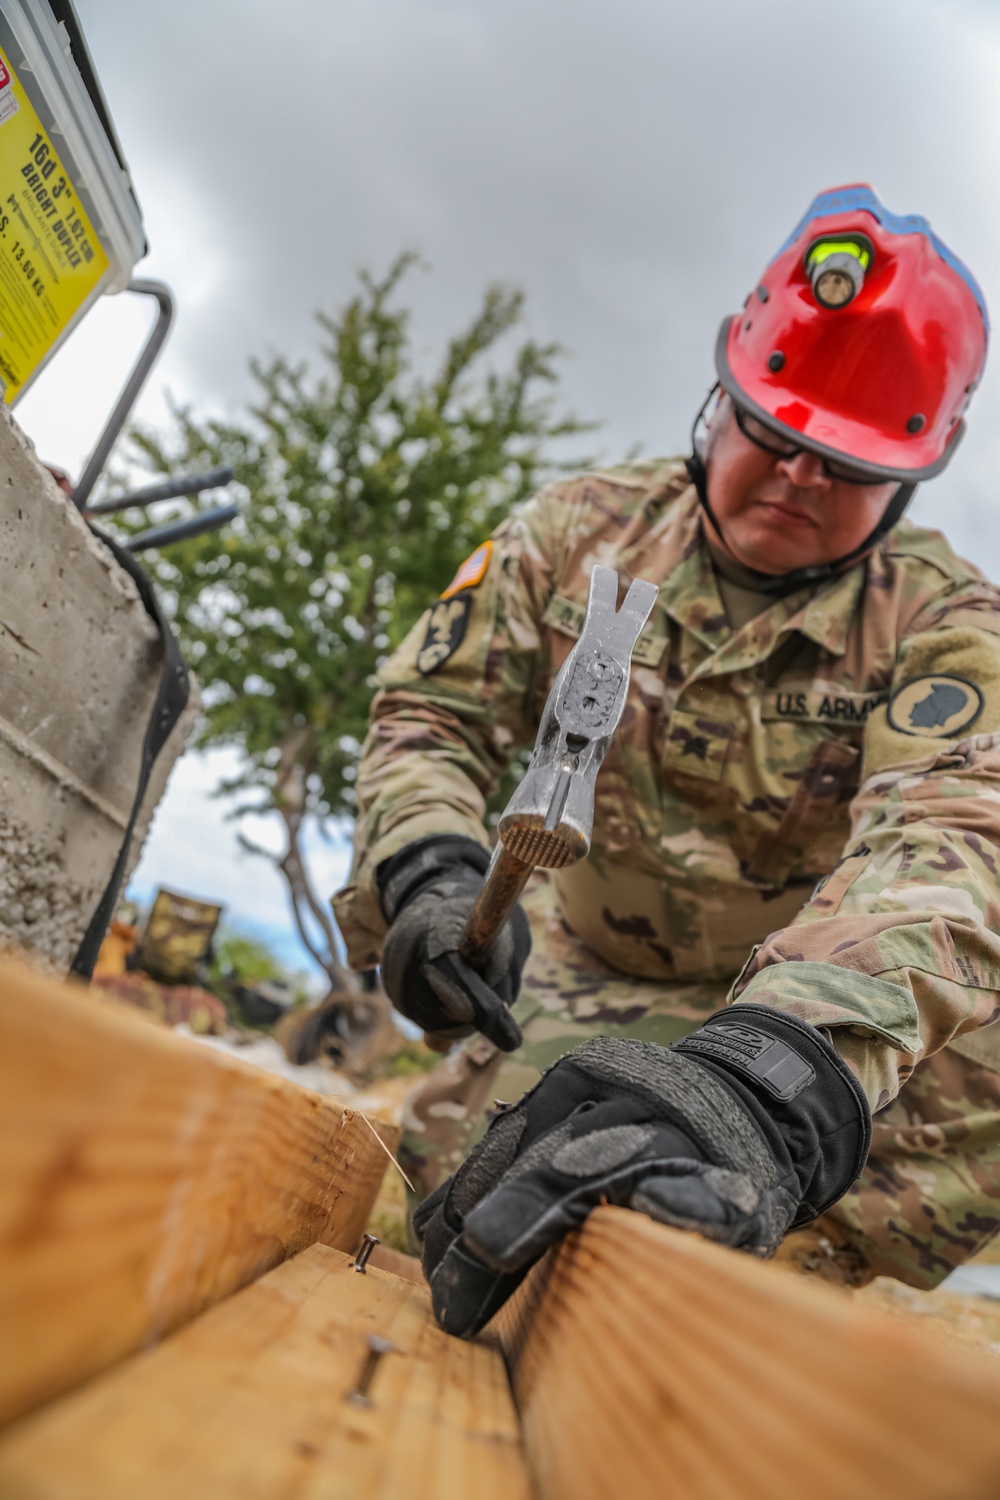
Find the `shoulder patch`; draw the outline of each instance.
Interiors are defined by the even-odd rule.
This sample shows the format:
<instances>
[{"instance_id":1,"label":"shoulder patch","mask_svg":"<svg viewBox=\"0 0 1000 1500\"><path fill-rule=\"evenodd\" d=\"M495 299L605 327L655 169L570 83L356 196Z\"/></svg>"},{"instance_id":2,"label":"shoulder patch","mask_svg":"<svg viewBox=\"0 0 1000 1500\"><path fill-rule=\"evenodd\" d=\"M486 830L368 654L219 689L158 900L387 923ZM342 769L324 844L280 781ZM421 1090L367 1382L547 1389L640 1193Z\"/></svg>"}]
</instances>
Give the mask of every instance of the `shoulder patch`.
<instances>
[{"instance_id":1,"label":"shoulder patch","mask_svg":"<svg viewBox=\"0 0 1000 1500\"><path fill-rule=\"evenodd\" d=\"M948 674L917 677L898 688L889 700L887 715L890 726L899 732L920 737L953 739L971 726L982 712L984 701L982 692L968 680Z\"/></svg>"},{"instance_id":2,"label":"shoulder patch","mask_svg":"<svg viewBox=\"0 0 1000 1500\"><path fill-rule=\"evenodd\" d=\"M444 595L432 607L423 643L416 657L417 670L426 677L438 670L454 653L462 643L466 633L472 601L472 593L467 593L451 599Z\"/></svg>"},{"instance_id":3,"label":"shoulder patch","mask_svg":"<svg viewBox=\"0 0 1000 1500\"><path fill-rule=\"evenodd\" d=\"M489 566L493 550L493 542L491 538L479 546L459 567L452 581L440 596L440 600L447 601L462 590L476 587L484 578Z\"/></svg>"}]
</instances>

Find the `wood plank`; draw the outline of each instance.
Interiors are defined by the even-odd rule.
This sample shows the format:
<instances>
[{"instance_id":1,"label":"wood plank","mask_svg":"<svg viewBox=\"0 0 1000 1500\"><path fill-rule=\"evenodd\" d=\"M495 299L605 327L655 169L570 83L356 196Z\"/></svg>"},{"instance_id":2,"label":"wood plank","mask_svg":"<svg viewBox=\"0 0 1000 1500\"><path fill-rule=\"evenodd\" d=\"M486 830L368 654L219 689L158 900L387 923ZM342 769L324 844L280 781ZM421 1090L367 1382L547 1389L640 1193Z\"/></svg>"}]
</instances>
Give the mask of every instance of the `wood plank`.
<instances>
[{"instance_id":1,"label":"wood plank","mask_svg":"<svg viewBox=\"0 0 1000 1500\"><path fill-rule=\"evenodd\" d=\"M0 963L0 1421L15 1417L162 1335L316 1240L349 1250L357 1246L389 1158L363 1117L340 1104L149 1023L128 1009L94 999L94 992L55 982L5 958ZM397 1128L379 1124L379 1135L393 1148Z\"/></svg>"},{"instance_id":2,"label":"wood plank","mask_svg":"<svg viewBox=\"0 0 1000 1500\"><path fill-rule=\"evenodd\" d=\"M378 1268L421 1286L426 1286L426 1279L423 1272L421 1261L416 1257L396 1250L381 1243L373 1249L369 1263Z\"/></svg>"},{"instance_id":3,"label":"wood plank","mask_svg":"<svg viewBox=\"0 0 1000 1500\"><path fill-rule=\"evenodd\" d=\"M622 1210L604 1207L538 1269L495 1322L508 1355L528 1461L539 1500L601 1500L623 1494L631 1500L932 1500L992 1500L1000 1491L1000 1365L989 1356L946 1346L909 1320L873 1311L850 1297Z\"/></svg>"},{"instance_id":4,"label":"wood plank","mask_svg":"<svg viewBox=\"0 0 1000 1500\"><path fill-rule=\"evenodd\" d=\"M356 1275L347 1257L317 1244L151 1349L11 1428L0 1441L0 1493L9 1500L301 1500L528 1500L529 1493L513 1405L499 1348L491 1342L464 1343L442 1334L432 1320L427 1290L376 1269ZM394 1351L382 1355L370 1387L368 1407L349 1401L373 1334L390 1340Z\"/></svg>"}]
</instances>

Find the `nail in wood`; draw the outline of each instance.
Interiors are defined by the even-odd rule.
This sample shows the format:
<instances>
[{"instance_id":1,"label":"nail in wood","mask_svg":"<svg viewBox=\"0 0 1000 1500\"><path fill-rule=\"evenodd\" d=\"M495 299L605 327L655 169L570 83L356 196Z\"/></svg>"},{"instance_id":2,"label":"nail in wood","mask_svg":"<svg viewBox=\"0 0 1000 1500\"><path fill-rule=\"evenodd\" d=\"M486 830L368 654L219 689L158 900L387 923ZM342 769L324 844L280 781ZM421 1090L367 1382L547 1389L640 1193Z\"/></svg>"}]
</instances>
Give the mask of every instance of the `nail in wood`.
<instances>
[{"instance_id":1,"label":"nail in wood","mask_svg":"<svg viewBox=\"0 0 1000 1500\"><path fill-rule=\"evenodd\" d=\"M379 1238L369 1233L364 1233L362 1245L356 1255L353 1265L354 1271L365 1275L367 1263L373 1250L380 1242Z\"/></svg>"},{"instance_id":2,"label":"nail in wood","mask_svg":"<svg viewBox=\"0 0 1000 1500\"><path fill-rule=\"evenodd\" d=\"M395 1346L386 1338L376 1335L369 1335L367 1353L355 1386L347 1395L346 1399L357 1405L370 1406L371 1402L368 1394L377 1366L383 1355L394 1350Z\"/></svg>"}]
</instances>

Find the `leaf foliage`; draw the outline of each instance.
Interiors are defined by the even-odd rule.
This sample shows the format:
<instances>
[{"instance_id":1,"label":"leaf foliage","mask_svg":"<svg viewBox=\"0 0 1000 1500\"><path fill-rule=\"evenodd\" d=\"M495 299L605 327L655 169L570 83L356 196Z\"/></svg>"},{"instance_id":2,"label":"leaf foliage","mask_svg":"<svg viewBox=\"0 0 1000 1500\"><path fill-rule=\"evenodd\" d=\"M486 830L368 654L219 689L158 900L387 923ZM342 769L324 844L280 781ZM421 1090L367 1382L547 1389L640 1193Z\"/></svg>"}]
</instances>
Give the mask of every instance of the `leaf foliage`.
<instances>
[{"instance_id":1,"label":"leaf foliage","mask_svg":"<svg viewBox=\"0 0 1000 1500\"><path fill-rule=\"evenodd\" d=\"M317 367L276 356L251 362L256 398L235 420L201 419L189 407L173 406L171 431L134 430L131 457L154 474L174 476L229 463L242 513L230 527L142 555L166 599L186 657L201 682L205 706L197 743L239 747L245 770L221 791L246 793L236 814L277 809L294 817L352 815L357 760L378 667L475 547L513 506L556 470L579 466L554 460L553 447L594 427L555 410L559 345L513 340L525 310L521 291L491 285L470 324L448 341L435 370L423 374L416 365L409 310L399 301L400 284L417 259L403 253L381 279L363 272L355 295L335 316L317 315L320 343ZM123 535L214 507L217 496L135 516L118 528Z\"/></svg>"}]
</instances>

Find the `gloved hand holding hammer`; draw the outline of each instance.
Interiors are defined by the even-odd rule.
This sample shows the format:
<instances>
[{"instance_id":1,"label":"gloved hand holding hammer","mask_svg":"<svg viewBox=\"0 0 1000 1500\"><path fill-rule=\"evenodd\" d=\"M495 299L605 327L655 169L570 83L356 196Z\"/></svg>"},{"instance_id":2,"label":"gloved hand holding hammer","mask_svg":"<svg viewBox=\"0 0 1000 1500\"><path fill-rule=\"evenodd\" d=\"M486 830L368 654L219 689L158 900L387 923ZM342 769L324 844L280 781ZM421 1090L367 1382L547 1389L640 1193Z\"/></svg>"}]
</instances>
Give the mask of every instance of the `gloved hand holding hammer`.
<instances>
[{"instance_id":1,"label":"gloved hand holding hammer","mask_svg":"<svg viewBox=\"0 0 1000 1500\"><path fill-rule=\"evenodd\" d=\"M377 876L383 908L390 925L383 952L383 987L398 1010L424 1028L430 1044L440 1050L477 1029L503 1051L513 1051L521 1042L521 1032L509 1013L530 948L530 929L517 900L534 867L554 868L573 863L589 853L594 811L594 782L625 709L632 651L658 594L655 584L634 580L620 609L616 609L618 578L611 569L594 566L582 633L553 685L541 719L532 760L499 823L499 841L493 859L471 839L455 836L430 837L409 845L380 865Z\"/></svg>"},{"instance_id":2,"label":"gloved hand holding hammer","mask_svg":"<svg viewBox=\"0 0 1000 1500\"><path fill-rule=\"evenodd\" d=\"M398 1010L426 1031L438 1051L477 1030L503 1051L513 1051L521 1042L521 1031L508 1011L518 994L521 973L531 947L530 928L522 908L516 903L479 969L462 956L463 939L490 863L489 853L471 839L452 835L426 838L409 845L379 866L378 879L383 908L391 924L381 962L383 986Z\"/></svg>"}]
</instances>

